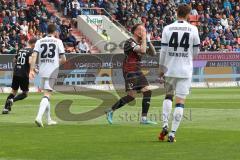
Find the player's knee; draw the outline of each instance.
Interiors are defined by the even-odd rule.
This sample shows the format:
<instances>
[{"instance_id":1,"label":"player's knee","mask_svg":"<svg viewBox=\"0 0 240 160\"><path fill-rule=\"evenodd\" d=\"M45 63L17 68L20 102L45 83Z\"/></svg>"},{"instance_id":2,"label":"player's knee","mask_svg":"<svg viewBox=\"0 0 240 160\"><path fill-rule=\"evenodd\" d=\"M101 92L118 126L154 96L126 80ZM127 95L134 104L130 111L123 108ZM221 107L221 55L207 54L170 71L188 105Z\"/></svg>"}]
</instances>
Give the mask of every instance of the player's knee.
<instances>
[{"instance_id":1,"label":"player's knee","mask_svg":"<svg viewBox=\"0 0 240 160\"><path fill-rule=\"evenodd\" d=\"M129 91L128 94L128 96L130 96L134 98L135 100L136 94L134 91Z\"/></svg>"},{"instance_id":2,"label":"player's knee","mask_svg":"<svg viewBox=\"0 0 240 160\"><path fill-rule=\"evenodd\" d=\"M28 92L23 92L22 95L23 98L27 98L28 96Z\"/></svg>"},{"instance_id":3,"label":"player's knee","mask_svg":"<svg viewBox=\"0 0 240 160\"><path fill-rule=\"evenodd\" d=\"M173 97L175 96L171 95L166 95L165 98L166 100L170 100L173 101Z\"/></svg>"},{"instance_id":4,"label":"player's knee","mask_svg":"<svg viewBox=\"0 0 240 160\"><path fill-rule=\"evenodd\" d=\"M127 95L127 98L130 103L132 101L135 100L135 96Z\"/></svg>"},{"instance_id":5,"label":"player's knee","mask_svg":"<svg viewBox=\"0 0 240 160\"><path fill-rule=\"evenodd\" d=\"M150 90L146 90L148 91L143 92L143 96L146 98L147 97L151 98L152 94L152 91Z\"/></svg>"},{"instance_id":6,"label":"player's knee","mask_svg":"<svg viewBox=\"0 0 240 160\"><path fill-rule=\"evenodd\" d=\"M23 99L27 98L28 94L28 92L22 92L20 96L21 96L21 99Z\"/></svg>"},{"instance_id":7,"label":"player's knee","mask_svg":"<svg viewBox=\"0 0 240 160\"><path fill-rule=\"evenodd\" d=\"M18 91L16 90L12 90L12 94L15 95L16 95Z\"/></svg>"}]
</instances>

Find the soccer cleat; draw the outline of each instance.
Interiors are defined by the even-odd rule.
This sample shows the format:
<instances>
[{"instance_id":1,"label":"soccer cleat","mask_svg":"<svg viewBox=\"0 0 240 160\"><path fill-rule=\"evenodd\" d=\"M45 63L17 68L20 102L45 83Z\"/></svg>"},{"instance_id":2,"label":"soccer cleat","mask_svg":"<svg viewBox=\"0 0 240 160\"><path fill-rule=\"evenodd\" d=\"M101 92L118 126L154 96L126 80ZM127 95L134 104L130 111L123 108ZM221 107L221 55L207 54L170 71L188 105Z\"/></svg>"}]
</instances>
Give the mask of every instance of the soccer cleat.
<instances>
[{"instance_id":1,"label":"soccer cleat","mask_svg":"<svg viewBox=\"0 0 240 160\"><path fill-rule=\"evenodd\" d=\"M5 108L4 108L2 112L2 114L8 114L9 112L9 110Z\"/></svg>"},{"instance_id":2,"label":"soccer cleat","mask_svg":"<svg viewBox=\"0 0 240 160\"><path fill-rule=\"evenodd\" d=\"M13 104L13 99L9 99L7 100L7 104L6 108L10 111L11 111L11 107Z\"/></svg>"},{"instance_id":3,"label":"soccer cleat","mask_svg":"<svg viewBox=\"0 0 240 160\"><path fill-rule=\"evenodd\" d=\"M36 118L35 123L38 127L42 127L43 128L44 127L42 121L41 120L37 120Z\"/></svg>"},{"instance_id":4,"label":"soccer cleat","mask_svg":"<svg viewBox=\"0 0 240 160\"><path fill-rule=\"evenodd\" d=\"M112 110L104 112L106 113L106 117L109 124L113 124L113 119L112 121L113 115L113 111Z\"/></svg>"},{"instance_id":5,"label":"soccer cleat","mask_svg":"<svg viewBox=\"0 0 240 160\"><path fill-rule=\"evenodd\" d=\"M175 142L176 142L175 136L172 134L171 133L168 137L168 142L172 143Z\"/></svg>"},{"instance_id":6,"label":"soccer cleat","mask_svg":"<svg viewBox=\"0 0 240 160\"><path fill-rule=\"evenodd\" d=\"M49 120L47 124L50 125L57 125L57 122L52 120L50 120L50 122Z\"/></svg>"},{"instance_id":7,"label":"soccer cleat","mask_svg":"<svg viewBox=\"0 0 240 160\"><path fill-rule=\"evenodd\" d=\"M158 123L153 121L152 121L145 119L147 120L142 120L141 119L140 124L147 125L156 125Z\"/></svg>"},{"instance_id":8,"label":"soccer cleat","mask_svg":"<svg viewBox=\"0 0 240 160\"><path fill-rule=\"evenodd\" d=\"M165 128L164 126L159 136L159 140L162 141L164 141L166 137L168 134L168 129L166 125Z\"/></svg>"}]
</instances>

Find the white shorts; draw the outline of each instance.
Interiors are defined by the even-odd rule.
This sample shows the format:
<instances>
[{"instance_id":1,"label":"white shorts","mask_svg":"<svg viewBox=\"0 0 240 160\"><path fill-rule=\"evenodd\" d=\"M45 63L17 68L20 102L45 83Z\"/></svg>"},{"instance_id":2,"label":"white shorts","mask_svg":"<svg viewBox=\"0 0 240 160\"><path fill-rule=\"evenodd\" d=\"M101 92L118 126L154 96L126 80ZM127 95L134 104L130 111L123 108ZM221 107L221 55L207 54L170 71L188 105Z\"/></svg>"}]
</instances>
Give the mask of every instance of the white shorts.
<instances>
[{"instance_id":1,"label":"white shorts","mask_svg":"<svg viewBox=\"0 0 240 160\"><path fill-rule=\"evenodd\" d=\"M56 81L56 79L54 78L43 78L42 76L41 81L41 89L44 90L53 91L54 85Z\"/></svg>"},{"instance_id":2,"label":"white shorts","mask_svg":"<svg viewBox=\"0 0 240 160\"><path fill-rule=\"evenodd\" d=\"M181 78L169 77L165 77L165 84L166 94L174 95L174 92L176 96L180 98L185 99L188 94L189 96L189 91L191 86L191 82L192 78Z\"/></svg>"}]
</instances>

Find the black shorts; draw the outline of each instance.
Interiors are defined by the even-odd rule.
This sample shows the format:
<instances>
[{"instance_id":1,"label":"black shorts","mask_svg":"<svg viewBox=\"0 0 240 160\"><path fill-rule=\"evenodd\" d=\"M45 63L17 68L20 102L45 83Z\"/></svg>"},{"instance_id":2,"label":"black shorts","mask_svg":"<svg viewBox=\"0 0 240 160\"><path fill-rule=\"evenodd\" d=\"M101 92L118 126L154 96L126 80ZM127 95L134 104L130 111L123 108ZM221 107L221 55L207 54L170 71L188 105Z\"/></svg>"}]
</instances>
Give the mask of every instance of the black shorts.
<instances>
[{"instance_id":1,"label":"black shorts","mask_svg":"<svg viewBox=\"0 0 240 160\"><path fill-rule=\"evenodd\" d=\"M12 88L14 90L18 90L20 86L20 89L24 92L30 91L29 90L29 78L27 77L13 76L12 85L11 89Z\"/></svg>"},{"instance_id":2,"label":"black shorts","mask_svg":"<svg viewBox=\"0 0 240 160\"><path fill-rule=\"evenodd\" d=\"M149 86L149 84L144 74L140 71L136 72L132 72L128 73L123 72L124 77L125 81L125 89L126 91L135 90L138 92L140 92L144 87Z\"/></svg>"}]
</instances>

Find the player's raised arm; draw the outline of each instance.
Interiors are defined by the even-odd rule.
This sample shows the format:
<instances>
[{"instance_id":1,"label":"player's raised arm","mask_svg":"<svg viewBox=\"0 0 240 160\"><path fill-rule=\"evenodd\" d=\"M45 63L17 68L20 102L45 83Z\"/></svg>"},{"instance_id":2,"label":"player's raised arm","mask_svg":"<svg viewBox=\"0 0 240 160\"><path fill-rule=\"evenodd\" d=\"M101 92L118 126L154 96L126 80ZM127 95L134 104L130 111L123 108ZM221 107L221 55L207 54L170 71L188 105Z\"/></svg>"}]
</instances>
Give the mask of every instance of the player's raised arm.
<instances>
[{"instance_id":1,"label":"player's raised arm","mask_svg":"<svg viewBox=\"0 0 240 160\"><path fill-rule=\"evenodd\" d=\"M151 42L150 38L151 36L152 35L148 33L147 36L147 43L148 49L147 47L146 54L147 54L151 56L155 56L156 55L156 51L155 48Z\"/></svg>"}]
</instances>

